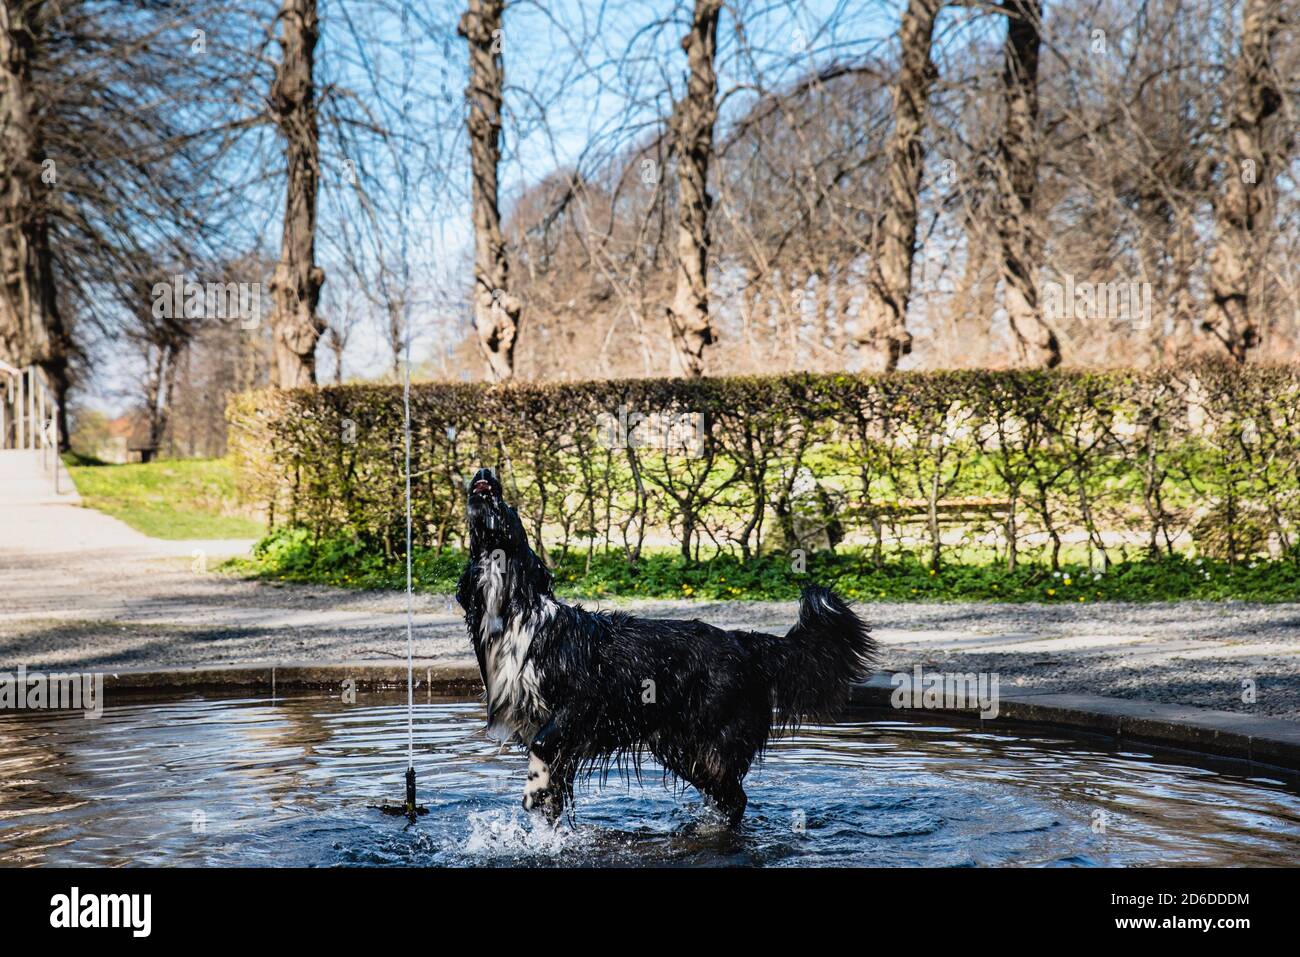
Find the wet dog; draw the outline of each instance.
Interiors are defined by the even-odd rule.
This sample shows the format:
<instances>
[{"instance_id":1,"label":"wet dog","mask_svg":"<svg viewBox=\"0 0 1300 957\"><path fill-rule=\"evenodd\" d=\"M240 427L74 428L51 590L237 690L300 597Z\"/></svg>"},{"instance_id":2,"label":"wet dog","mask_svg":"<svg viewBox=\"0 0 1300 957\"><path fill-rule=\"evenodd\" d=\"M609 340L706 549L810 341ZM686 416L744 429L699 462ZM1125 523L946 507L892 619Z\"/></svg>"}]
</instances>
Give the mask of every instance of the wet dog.
<instances>
[{"instance_id":1,"label":"wet dog","mask_svg":"<svg viewBox=\"0 0 1300 957\"><path fill-rule=\"evenodd\" d=\"M637 768L644 752L710 799L733 825L741 820L748 800L741 782L774 733L805 720L831 718L845 704L851 684L869 674L876 651L867 626L829 589L813 586L803 589L798 621L785 636L723 630L698 621L643 619L620 613L593 612L555 599L550 571L530 546L516 510L504 502L501 485L489 469L481 469L470 483L467 507L471 556L457 588L485 689L489 732L503 740L516 740L527 746L529 763L523 803L554 821L561 815L578 775L630 760Z\"/></svg>"}]
</instances>

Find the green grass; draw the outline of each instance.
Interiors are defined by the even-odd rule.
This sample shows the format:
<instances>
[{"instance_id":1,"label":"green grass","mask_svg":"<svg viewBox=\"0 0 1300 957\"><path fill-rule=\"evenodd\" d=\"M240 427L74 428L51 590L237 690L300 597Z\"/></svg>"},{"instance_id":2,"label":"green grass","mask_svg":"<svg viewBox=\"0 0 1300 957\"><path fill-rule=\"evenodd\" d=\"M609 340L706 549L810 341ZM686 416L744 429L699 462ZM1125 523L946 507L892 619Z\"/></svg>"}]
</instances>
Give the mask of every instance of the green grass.
<instances>
[{"instance_id":1,"label":"green grass","mask_svg":"<svg viewBox=\"0 0 1300 957\"><path fill-rule=\"evenodd\" d=\"M1253 561L1232 566L1225 562L1176 557L1118 563L1101 575L1082 565L1066 565L1056 572L1039 565L1023 564L1012 574L1001 563L951 564L933 573L913 557L896 558L875 569L864 552L841 549L838 553L810 555L804 573L798 573L785 556L764 556L745 563L727 554L699 563L686 563L676 552L647 553L634 568L619 555L594 554L589 571L584 553L559 557L554 570L557 593L572 598L626 597L743 600L796 598L802 585L811 582L828 585L857 601L960 601L1078 603L1109 601L1247 600L1265 602L1300 600L1300 560ZM397 589L405 586L405 568L400 556L390 559L352 539L315 543L301 530L277 531L257 545L253 558L233 560L225 567L249 577L360 588ZM463 552L417 550L414 556L414 578L418 591L453 592L466 560Z\"/></svg>"},{"instance_id":2,"label":"green grass","mask_svg":"<svg viewBox=\"0 0 1300 957\"><path fill-rule=\"evenodd\" d=\"M138 531L155 538L178 540L193 539L257 538L265 533L265 525L238 513L235 476L228 459L165 460L142 464L110 465L70 454L65 461L85 505L120 519Z\"/></svg>"}]
</instances>

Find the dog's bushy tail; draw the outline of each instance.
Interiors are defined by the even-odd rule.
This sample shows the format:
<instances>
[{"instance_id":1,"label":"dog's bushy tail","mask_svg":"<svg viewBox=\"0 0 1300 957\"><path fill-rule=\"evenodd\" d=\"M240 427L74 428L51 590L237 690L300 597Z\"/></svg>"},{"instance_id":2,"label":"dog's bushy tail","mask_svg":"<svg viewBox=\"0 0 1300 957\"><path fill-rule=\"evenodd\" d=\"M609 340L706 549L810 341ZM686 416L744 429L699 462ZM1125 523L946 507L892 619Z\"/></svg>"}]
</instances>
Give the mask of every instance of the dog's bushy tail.
<instances>
[{"instance_id":1,"label":"dog's bushy tail","mask_svg":"<svg viewBox=\"0 0 1300 957\"><path fill-rule=\"evenodd\" d=\"M847 703L850 686L866 677L874 667L877 649L868 625L828 588L810 585L802 590L799 608L799 620L784 638L775 641L772 663L774 667L773 702L779 727L796 727L803 719L826 720L833 719Z\"/></svg>"}]
</instances>

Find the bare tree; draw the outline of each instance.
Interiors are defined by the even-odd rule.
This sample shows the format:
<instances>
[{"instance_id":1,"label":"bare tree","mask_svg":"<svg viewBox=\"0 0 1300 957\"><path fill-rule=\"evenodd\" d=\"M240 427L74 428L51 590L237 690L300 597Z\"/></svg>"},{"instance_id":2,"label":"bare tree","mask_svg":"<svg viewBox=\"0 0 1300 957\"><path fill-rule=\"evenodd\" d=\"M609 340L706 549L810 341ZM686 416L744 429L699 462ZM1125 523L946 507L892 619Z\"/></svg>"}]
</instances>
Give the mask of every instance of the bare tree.
<instances>
[{"instance_id":1,"label":"bare tree","mask_svg":"<svg viewBox=\"0 0 1300 957\"><path fill-rule=\"evenodd\" d=\"M0 171L0 294L0 354L14 365L40 364L48 377L64 415L67 407L68 369L73 347L58 306L46 203L41 195L58 169L49 165L35 115L40 109L33 92L31 56L42 41L42 28L49 11L44 3L30 0L0 0ZM66 417L60 424L61 439L66 445L68 433Z\"/></svg>"},{"instance_id":2,"label":"bare tree","mask_svg":"<svg viewBox=\"0 0 1300 957\"><path fill-rule=\"evenodd\" d=\"M1136 18L1127 6L952 0L942 6L910 0L895 53L854 21L879 17L878 4L838 5L821 17L800 0L727 10L737 25L715 57L717 114L708 166L707 275L709 334L708 371L725 374L853 367L865 351L854 341L884 317L900 340L871 350L874 368L888 368L910 335L912 367L1006 365L1140 366L1222 346L1200 327L1214 295L1210 262L1229 164L1223 130L1233 122L1245 0L1224 7L1199 0L1150 0ZM658 176L677 135L663 101L665 55L680 38L657 38L672 19L635 20L624 35L594 32L591 74L628 102L627 114L527 182L506 221L514 288L529 304L528 332L518 348L521 376L662 375L684 368L670 321L685 272L679 267L680 175ZM1287 360L1300 339L1295 250L1300 204L1285 171L1296 156L1294 81L1298 50L1284 42L1285 26L1270 49L1268 64L1283 103L1260 131L1252 250L1246 293L1261 343L1251 354Z\"/></svg>"},{"instance_id":3,"label":"bare tree","mask_svg":"<svg viewBox=\"0 0 1300 957\"><path fill-rule=\"evenodd\" d=\"M862 315L859 320L858 341L866 353L867 367L877 371L893 371L901 356L911 353L912 339L904 324L911 295L913 255L916 238L919 193L924 159L922 136L930 87L936 73L930 51L935 21L944 0L909 0L900 24L901 60L893 90L894 124L886 150L888 197L867 282Z\"/></svg>"},{"instance_id":4,"label":"bare tree","mask_svg":"<svg viewBox=\"0 0 1300 957\"><path fill-rule=\"evenodd\" d=\"M326 274L315 262L317 197L320 175L320 155L314 75L314 54L319 35L316 0L284 0L279 14L281 55L270 94L270 105L285 146L287 178L280 259L272 283L274 332L278 387L292 388L315 383L315 349L326 324L316 311Z\"/></svg>"},{"instance_id":5,"label":"bare tree","mask_svg":"<svg viewBox=\"0 0 1300 957\"><path fill-rule=\"evenodd\" d=\"M358 323L359 316L356 306L357 292L349 288L344 295L338 297L333 316L328 322L328 329L326 335L327 345L333 360L333 382L341 385L344 380L344 358L349 342Z\"/></svg>"},{"instance_id":6,"label":"bare tree","mask_svg":"<svg viewBox=\"0 0 1300 957\"><path fill-rule=\"evenodd\" d=\"M145 374L141 383L144 414L148 426L147 443L154 451L161 448L170 423L174 394L181 364L190 335L170 324L144 326L149 334L136 340L145 368Z\"/></svg>"},{"instance_id":7,"label":"bare tree","mask_svg":"<svg viewBox=\"0 0 1300 957\"><path fill-rule=\"evenodd\" d=\"M240 0L197 0L183 5L152 0L120 0L108 5L92 0L4 0L0 5L0 270L0 347L19 363L38 362L46 368L67 412L66 393L98 356L94 341L117 342L141 308L135 277L152 271L159 260L182 260L213 241L228 223L222 216L231 185L211 173L228 155L239 130L255 126L260 108L243 102L246 77L257 68L256 41L249 42L247 10Z\"/></svg>"},{"instance_id":8,"label":"bare tree","mask_svg":"<svg viewBox=\"0 0 1300 957\"><path fill-rule=\"evenodd\" d=\"M514 376L514 351L522 305L509 289L509 266L498 203L498 175L504 78L502 54L504 0L471 0L460 20L457 32L467 40L470 62L467 123L472 165L472 214L475 247L473 312L479 345L492 377L500 382Z\"/></svg>"},{"instance_id":9,"label":"bare tree","mask_svg":"<svg viewBox=\"0 0 1300 957\"><path fill-rule=\"evenodd\" d=\"M687 88L682 98L676 102L670 121L672 151L676 158L678 194L675 291L668 312L675 347L684 375L700 376L704 369L704 349L714 341L708 301L709 212L712 204L707 188L717 112L715 60L718 22L722 4L719 0L695 0L691 26L681 43L688 60Z\"/></svg>"},{"instance_id":10,"label":"bare tree","mask_svg":"<svg viewBox=\"0 0 1300 957\"><path fill-rule=\"evenodd\" d=\"M1042 0L1010 0L1005 4L1007 31L1004 47L1003 88L1005 112L1004 125L998 149L999 204L997 226L1002 256L1001 267L1004 305L1017 350L1016 361L1022 365L1054 367L1062 361L1058 337L1044 319L1039 303L1038 272L1042 245L1034 210L1041 138L1038 122L1038 80L1042 19Z\"/></svg>"},{"instance_id":11,"label":"bare tree","mask_svg":"<svg viewBox=\"0 0 1300 957\"><path fill-rule=\"evenodd\" d=\"M1245 0L1242 12L1241 48L1234 72L1235 89L1231 101L1222 187L1213 204L1218 238L1210 262L1211 304L1202 328L1213 335L1236 361L1244 362L1249 351L1259 344L1259 329L1250 314L1251 281L1257 277L1259 235L1266 226L1272 205L1266 201L1276 171L1264 146L1264 124L1283 104L1278 79L1270 61L1270 48L1282 26L1281 0Z\"/></svg>"},{"instance_id":12,"label":"bare tree","mask_svg":"<svg viewBox=\"0 0 1300 957\"><path fill-rule=\"evenodd\" d=\"M238 296L238 309L233 298L226 299L226 308L204 309L201 318L173 310L170 317L144 307L126 330L126 338L135 345L144 370L134 397L151 427L152 443L174 456L222 456L227 451L225 410L232 394L273 384L275 373L273 338L269 323L260 322L264 307L262 288L273 274L275 262L253 254L231 260L196 265L197 278L222 284L228 296ZM258 286L236 292L235 285L251 276L258 277ZM149 301L142 288L141 303Z\"/></svg>"}]
</instances>

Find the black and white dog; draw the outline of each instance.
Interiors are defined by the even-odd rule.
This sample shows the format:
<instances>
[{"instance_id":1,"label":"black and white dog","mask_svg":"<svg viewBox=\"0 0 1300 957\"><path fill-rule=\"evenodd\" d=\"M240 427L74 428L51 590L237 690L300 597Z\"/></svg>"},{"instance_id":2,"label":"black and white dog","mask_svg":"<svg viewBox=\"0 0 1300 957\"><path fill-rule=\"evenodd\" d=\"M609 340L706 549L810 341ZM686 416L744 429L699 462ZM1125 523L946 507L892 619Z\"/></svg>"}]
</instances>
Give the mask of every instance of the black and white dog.
<instances>
[{"instance_id":1,"label":"black and white dog","mask_svg":"<svg viewBox=\"0 0 1300 957\"><path fill-rule=\"evenodd\" d=\"M845 703L850 684L868 674L876 651L867 626L829 589L808 586L802 593L798 622L783 638L755 632L724 631L701 622L634 618L622 613L596 613L554 599L550 571L530 547L517 512L503 501L501 484L489 469L481 469L469 484L468 505L471 557L457 590L485 688L489 733L528 745L529 767L523 805L555 821L572 795L576 776L629 758L635 765L646 750L668 770L706 795L735 825L742 817L748 800L741 782L775 730L796 725L802 718L830 718Z\"/></svg>"}]
</instances>

